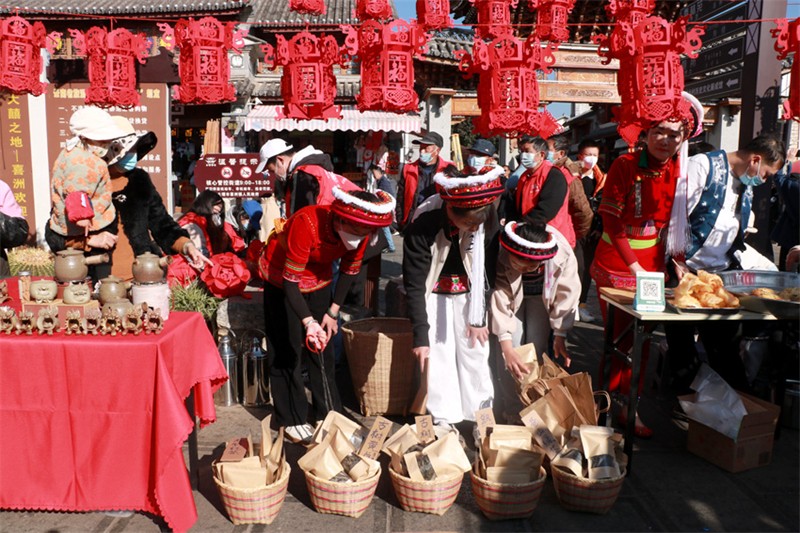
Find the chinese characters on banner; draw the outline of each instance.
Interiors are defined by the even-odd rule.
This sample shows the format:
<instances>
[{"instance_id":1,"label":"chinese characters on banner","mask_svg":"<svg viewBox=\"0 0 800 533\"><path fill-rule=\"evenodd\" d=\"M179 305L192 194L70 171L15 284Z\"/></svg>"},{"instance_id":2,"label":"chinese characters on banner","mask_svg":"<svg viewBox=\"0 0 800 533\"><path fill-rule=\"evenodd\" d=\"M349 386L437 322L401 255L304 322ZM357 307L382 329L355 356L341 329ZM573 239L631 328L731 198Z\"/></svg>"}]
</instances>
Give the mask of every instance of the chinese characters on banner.
<instances>
[{"instance_id":1,"label":"chinese characters on banner","mask_svg":"<svg viewBox=\"0 0 800 533\"><path fill-rule=\"evenodd\" d=\"M27 95L6 94L5 99L0 100L0 139L2 143L0 166L2 170L2 179L8 184L32 231L36 227L31 151L31 137L30 133L28 99Z\"/></svg>"},{"instance_id":2,"label":"chinese characters on banner","mask_svg":"<svg viewBox=\"0 0 800 533\"><path fill-rule=\"evenodd\" d=\"M273 194L273 184L271 180L264 179L263 174L254 172L259 162L259 153L229 153L227 154L207 154L197 161L194 174L195 185L200 192L208 189L218 193L223 198L257 198Z\"/></svg>"},{"instance_id":3,"label":"chinese characters on banner","mask_svg":"<svg viewBox=\"0 0 800 533\"><path fill-rule=\"evenodd\" d=\"M168 118L169 95L166 84L154 83L139 83L140 105L127 109L123 109L115 106L105 109L112 115L119 115L128 118L137 132L150 131L154 132L158 139L158 145L138 163L138 167L148 172L167 209L171 212L172 206L168 205L168 193L171 164L171 139ZM71 83L56 87L50 85L46 94L47 113L49 122L47 130L50 167L71 135L69 129L69 119L76 110L84 105L88 83Z\"/></svg>"}]
</instances>

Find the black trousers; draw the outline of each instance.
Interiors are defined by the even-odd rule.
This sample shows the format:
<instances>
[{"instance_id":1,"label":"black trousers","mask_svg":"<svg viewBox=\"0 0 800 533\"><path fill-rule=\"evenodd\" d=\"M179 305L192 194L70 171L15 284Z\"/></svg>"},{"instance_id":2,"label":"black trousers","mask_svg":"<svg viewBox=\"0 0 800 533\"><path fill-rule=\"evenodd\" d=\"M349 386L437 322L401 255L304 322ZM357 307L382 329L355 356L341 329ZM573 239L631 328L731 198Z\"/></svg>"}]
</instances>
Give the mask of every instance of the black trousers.
<instances>
[{"instance_id":1,"label":"black trousers","mask_svg":"<svg viewBox=\"0 0 800 533\"><path fill-rule=\"evenodd\" d=\"M312 396L311 422L322 420L330 410L341 411L341 403L335 380L335 361L333 343L329 342L322 354L311 353L305 346L305 331L300 319L291 307L282 289L265 282L264 300L266 324L265 330L271 344L268 356L271 392L278 426L293 426L308 422L308 404L302 377L302 364L306 364L308 369ZM320 322L331 301L331 287L326 287L303 295L313 317Z\"/></svg>"},{"instance_id":2,"label":"black trousers","mask_svg":"<svg viewBox=\"0 0 800 533\"><path fill-rule=\"evenodd\" d=\"M592 280L590 273L590 268L595 256L595 251L599 241L600 236L590 232L588 235L578 240L574 251L575 253L578 265L578 273L581 284L581 290L579 299L579 303L586 303L587 301Z\"/></svg>"}]
</instances>

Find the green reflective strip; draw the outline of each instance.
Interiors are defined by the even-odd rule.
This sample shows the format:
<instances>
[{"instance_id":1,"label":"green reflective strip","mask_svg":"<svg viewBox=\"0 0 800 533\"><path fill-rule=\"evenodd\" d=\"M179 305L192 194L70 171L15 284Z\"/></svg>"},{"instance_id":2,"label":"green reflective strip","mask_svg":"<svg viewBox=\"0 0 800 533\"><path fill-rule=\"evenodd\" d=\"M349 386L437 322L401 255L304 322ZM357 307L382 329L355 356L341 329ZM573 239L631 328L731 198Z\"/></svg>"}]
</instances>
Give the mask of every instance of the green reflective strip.
<instances>
[{"instance_id":1,"label":"green reflective strip","mask_svg":"<svg viewBox=\"0 0 800 533\"><path fill-rule=\"evenodd\" d=\"M646 249L655 246L659 241L659 237L653 237L655 238L645 240L639 239L628 239L629 244L631 247L631 249ZM610 237L606 231L602 235L602 240L608 243L608 244L612 244Z\"/></svg>"}]
</instances>

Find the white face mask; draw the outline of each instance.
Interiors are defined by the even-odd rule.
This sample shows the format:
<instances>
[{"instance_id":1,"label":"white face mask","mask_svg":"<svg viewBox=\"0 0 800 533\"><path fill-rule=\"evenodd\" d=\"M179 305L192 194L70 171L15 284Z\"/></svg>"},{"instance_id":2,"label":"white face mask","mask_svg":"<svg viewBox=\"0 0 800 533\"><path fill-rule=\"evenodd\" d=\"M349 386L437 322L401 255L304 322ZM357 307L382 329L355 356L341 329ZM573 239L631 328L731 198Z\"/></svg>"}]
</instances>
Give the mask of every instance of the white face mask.
<instances>
[{"instance_id":1,"label":"white face mask","mask_svg":"<svg viewBox=\"0 0 800 533\"><path fill-rule=\"evenodd\" d=\"M287 176L287 168L282 166L283 164L280 159L276 159L275 166L275 171L274 173L277 178L281 180L285 180Z\"/></svg>"},{"instance_id":2,"label":"white face mask","mask_svg":"<svg viewBox=\"0 0 800 533\"><path fill-rule=\"evenodd\" d=\"M105 158L109 151L110 143L106 144L94 144L86 143L86 148L95 155L100 158Z\"/></svg>"},{"instance_id":3,"label":"white face mask","mask_svg":"<svg viewBox=\"0 0 800 533\"><path fill-rule=\"evenodd\" d=\"M339 236L345 246L348 250L353 250L357 248L364 239L364 236L356 235L346 232L342 230L336 230Z\"/></svg>"},{"instance_id":4,"label":"white face mask","mask_svg":"<svg viewBox=\"0 0 800 533\"><path fill-rule=\"evenodd\" d=\"M524 168L529 169L535 167L535 154L530 152L522 152L520 155L520 163Z\"/></svg>"},{"instance_id":5,"label":"white face mask","mask_svg":"<svg viewBox=\"0 0 800 533\"><path fill-rule=\"evenodd\" d=\"M474 169L478 170L482 169L485 165L486 157L482 157L471 155L468 159L468 164Z\"/></svg>"},{"instance_id":6,"label":"white face mask","mask_svg":"<svg viewBox=\"0 0 800 533\"><path fill-rule=\"evenodd\" d=\"M591 170L597 164L599 157L595 156L588 155L583 158L583 163L585 168L589 170Z\"/></svg>"}]
</instances>

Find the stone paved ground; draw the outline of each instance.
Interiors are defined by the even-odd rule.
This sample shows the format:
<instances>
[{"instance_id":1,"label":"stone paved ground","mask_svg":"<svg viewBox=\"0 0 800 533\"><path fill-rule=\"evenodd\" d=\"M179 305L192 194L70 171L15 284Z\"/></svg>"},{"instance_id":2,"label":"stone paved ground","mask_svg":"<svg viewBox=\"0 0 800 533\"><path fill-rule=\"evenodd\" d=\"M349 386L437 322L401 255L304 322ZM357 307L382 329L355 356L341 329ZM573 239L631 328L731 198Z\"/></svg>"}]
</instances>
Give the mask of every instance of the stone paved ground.
<instances>
[{"instance_id":1,"label":"stone paved ground","mask_svg":"<svg viewBox=\"0 0 800 533\"><path fill-rule=\"evenodd\" d=\"M294 466L303 449L294 445L287 445L288 459L293 468L287 498L277 519L270 525L233 526L225 514L210 474L211 460L221 452L221 445L226 439L248 433L259 434L259 421L268 413L268 409L250 409L239 406L218 408L218 422L198 432L201 463L199 490L194 492L199 518L192 531L202 532L319 531L329 532L428 531L800 531L800 455L798 431L783 428L775 443L771 465L738 474L728 473L686 451L686 433L670 418L675 398L667 392L657 392L648 386L642 399L641 416L655 431L654 439L636 442L634 473L626 479L620 498L613 509L605 516L574 513L562 509L557 501L551 479L546 482L539 506L531 519L496 522L486 520L476 506L467 476L453 507L443 517L403 512L395 498L388 474L383 473L375 498L366 513L358 519L318 514L312 509L301 471ZM101 513L8 512L0 512L0 532L155 532L166 527L158 518L139 513L124 518L107 516ZM602 345L602 328L596 324L578 323L569 338L574 368L595 374L598 355ZM385 256L384 275L399 275L399 253ZM344 399L354 417L363 418L352 412L353 398L349 392ZM341 389L347 393L347 375L340 378ZM596 310L597 301L593 296L589 304ZM648 374L652 377L655 365L651 363ZM252 307L251 315L260 311Z\"/></svg>"}]
</instances>

